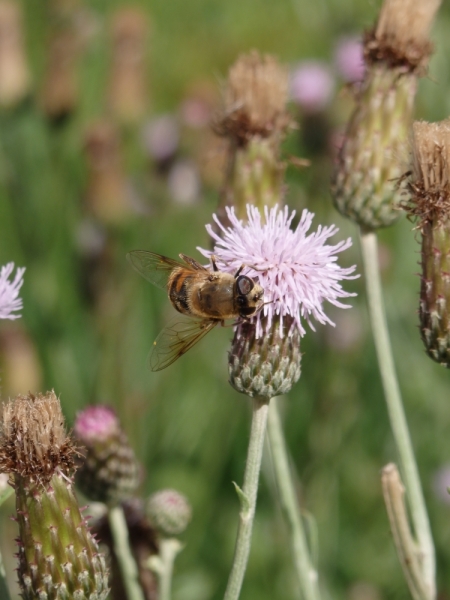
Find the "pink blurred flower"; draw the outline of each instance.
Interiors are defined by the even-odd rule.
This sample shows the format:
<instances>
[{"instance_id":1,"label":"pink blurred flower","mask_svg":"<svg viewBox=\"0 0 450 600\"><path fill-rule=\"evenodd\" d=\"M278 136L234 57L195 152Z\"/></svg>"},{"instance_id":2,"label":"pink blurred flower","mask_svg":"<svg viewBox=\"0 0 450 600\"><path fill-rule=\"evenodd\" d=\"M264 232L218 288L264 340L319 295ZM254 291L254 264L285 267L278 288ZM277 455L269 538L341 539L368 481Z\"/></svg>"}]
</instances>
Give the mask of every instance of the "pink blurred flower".
<instances>
[{"instance_id":1,"label":"pink blurred flower","mask_svg":"<svg viewBox=\"0 0 450 600\"><path fill-rule=\"evenodd\" d=\"M179 126L176 118L168 113L154 118L144 126L142 137L144 148L152 158L158 161L164 161L171 158L176 152L179 145Z\"/></svg>"},{"instance_id":2,"label":"pink blurred flower","mask_svg":"<svg viewBox=\"0 0 450 600\"><path fill-rule=\"evenodd\" d=\"M365 68L362 43L360 38L354 37L345 37L338 41L334 54L334 61L337 69L342 78L347 82L352 83L362 81L364 76Z\"/></svg>"},{"instance_id":3,"label":"pink blurred flower","mask_svg":"<svg viewBox=\"0 0 450 600\"><path fill-rule=\"evenodd\" d=\"M10 281L9 278L14 269L14 263L11 262L0 268L0 319L8 319L13 320L21 317L19 314L13 314L13 313L22 309L23 305L22 299L19 296L19 291L23 283L23 275L25 271L25 267L17 268L16 274L13 281Z\"/></svg>"},{"instance_id":4,"label":"pink blurred flower","mask_svg":"<svg viewBox=\"0 0 450 600\"><path fill-rule=\"evenodd\" d=\"M247 205L248 222L237 219L233 208L226 208L231 227L224 227L215 214L214 220L220 229L220 234L216 233L211 225L206 226L208 232L215 241L213 252L198 248L206 256L215 255L220 270L233 273L242 265L246 266L245 273L250 277L257 278L264 290L264 306L257 316L256 336L260 337L263 333L261 318L262 313L267 319L268 330L275 316L280 316L280 335L284 316L290 315L302 336L305 332L301 319L305 319L312 329L311 317L323 324L335 325L324 312L323 303L327 301L341 308L350 308L338 300L356 295L344 291L339 282L344 279L354 279L355 266L343 269L337 263L337 254L350 247L352 243L350 238L333 246L326 244L327 240L338 232L338 228L333 225L326 227L319 226L316 232L308 234L314 215L305 209L296 228L291 230L291 224L295 216L295 211L289 212L288 207L265 209L263 218L255 206Z\"/></svg>"},{"instance_id":5,"label":"pink blurred flower","mask_svg":"<svg viewBox=\"0 0 450 600\"><path fill-rule=\"evenodd\" d=\"M113 409L108 406L102 405L94 405L86 408L77 415L74 427L74 431L77 438L78 438L87 445L110 437L118 432L120 428L118 419Z\"/></svg>"},{"instance_id":6,"label":"pink blurred flower","mask_svg":"<svg viewBox=\"0 0 450 600\"><path fill-rule=\"evenodd\" d=\"M173 165L168 175L167 183L171 197L178 203L187 205L192 204L199 198L200 190L200 178L194 161L187 159L181 159Z\"/></svg>"},{"instance_id":7,"label":"pink blurred flower","mask_svg":"<svg viewBox=\"0 0 450 600\"><path fill-rule=\"evenodd\" d=\"M304 61L296 66L291 73L290 92L292 100L298 104L305 110L309 112L319 112L325 108L331 99L334 89L334 80L329 68L326 64L319 61Z\"/></svg>"}]
</instances>

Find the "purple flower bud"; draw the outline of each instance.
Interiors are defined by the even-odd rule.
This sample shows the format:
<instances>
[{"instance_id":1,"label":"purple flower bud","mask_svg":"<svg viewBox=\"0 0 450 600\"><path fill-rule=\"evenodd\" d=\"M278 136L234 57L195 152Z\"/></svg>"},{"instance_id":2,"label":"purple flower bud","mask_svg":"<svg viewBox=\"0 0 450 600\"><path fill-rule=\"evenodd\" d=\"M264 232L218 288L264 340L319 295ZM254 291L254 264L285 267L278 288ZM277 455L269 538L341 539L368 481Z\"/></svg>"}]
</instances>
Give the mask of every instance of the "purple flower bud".
<instances>
[{"instance_id":1,"label":"purple flower bud","mask_svg":"<svg viewBox=\"0 0 450 600\"><path fill-rule=\"evenodd\" d=\"M334 60L336 67L339 73L344 80L349 83L359 82L363 80L365 68L363 53L363 47L361 39L354 37L346 37L340 39L335 47Z\"/></svg>"},{"instance_id":2,"label":"purple flower bud","mask_svg":"<svg viewBox=\"0 0 450 600\"><path fill-rule=\"evenodd\" d=\"M291 99L307 112L319 112L325 109L331 99L334 89L334 81L329 68L326 64L319 61L305 61L298 64L291 73L290 90Z\"/></svg>"}]
</instances>

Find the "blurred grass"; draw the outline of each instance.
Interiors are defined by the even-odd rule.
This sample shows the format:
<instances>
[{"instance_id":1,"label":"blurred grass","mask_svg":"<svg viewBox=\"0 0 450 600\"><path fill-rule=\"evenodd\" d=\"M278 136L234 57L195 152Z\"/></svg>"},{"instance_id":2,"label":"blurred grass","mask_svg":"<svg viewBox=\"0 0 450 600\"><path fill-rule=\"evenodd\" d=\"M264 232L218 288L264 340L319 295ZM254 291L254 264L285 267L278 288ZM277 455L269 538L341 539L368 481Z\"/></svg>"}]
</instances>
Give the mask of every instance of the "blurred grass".
<instances>
[{"instance_id":1,"label":"blurred grass","mask_svg":"<svg viewBox=\"0 0 450 600\"><path fill-rule=\"evenodd\" d=\"M227 385L226 353L231 330L217 330L168 370L153 374L146 368L146 357L154 338L172 313L164 294L138 277L124 259L129 250L142 247L174 257L180 252L196 255L195 247L208 245L204 224L211 221L219 190L205 183L198 203L186 207L175 203L142 147L141 124L121 132L128 184L145 210L131 214L115 225L98 222L89 212L84 197L89 176L84 148L85 133L92 120L105 116L110 54L108 24L113 10L128 3L95 1L83 5L83 17L92 29L79 64L79 101L76 112L60 125L52 124L41 111L36 100L45 65L49 3L24 1L25 36L34 85L29 98L0 114L0 265L12 260L27 267L23 291L24 307L22 319L10 326L24 329L36 351L43 390L55 388L70 425L80 407L97 401L114 405L146 470L144 494L166 486L178 488L191 499L195 518L183 538L187 545L176 564L174 600L215 600L222 597L233 552L238 505L231 481L242 482L249 421L249 403ZM283 403L287 439L299 476L299 495L304 509L315 519L319 537L319 569L325 598L378 599L405 598L408 594L392 543L381 495L379 473L382 466L395 457L366 314L362 280L347 284L346 289L358 292L349 322L333 311L338 325L333 335L322 327L304 337L303 377ZM217 86L239 53L255 48L291 63L314 57L330 61L336 41L341 34L357 33L372 23L377 6L359 0L275 3L268 0L200 0L164 2L138 2L151 20L148 66L151 99L147 118L162 112L176 113L191 84L200 81ZM449 507L432 492L432 477L437 469L449 462L448 433L450 425L448 373L425 357L417 330L418 244L406 219L380 235L386 260L383 277L396 361L438 551L440 599L450 597ZM290 563L286 531L271 479L270 457L266 456L257 513L252 551L241 600L292 599L299 597ZM338 222L341 237L352 235L356 243L343 259L347 265L360 262L355 228L334 212L328 194L329 156L313 156L310 170L289 170L289 204L316 212L318 222ZM450 10L442 7L434 34L436 49L428 78L421 81L416 116L435 121L450 113L450 86L448 69ZM80 229L87 224L106 239L102 255L91 259L79 245ZM2 512L3 548L13 580L13 543L14 531L7 518L12 511L11 503ZM297 132L286 142L286 151L308 157L308 149ZM341 348L339 327L356 329L356 342ZM16 391L8 389L7 359L1 352L3 398ZM329 117L334 125L342 125L343 112L331 109ZM182 139L181 152L188 156L194 146Z\"/></svg>"}]
</instances>

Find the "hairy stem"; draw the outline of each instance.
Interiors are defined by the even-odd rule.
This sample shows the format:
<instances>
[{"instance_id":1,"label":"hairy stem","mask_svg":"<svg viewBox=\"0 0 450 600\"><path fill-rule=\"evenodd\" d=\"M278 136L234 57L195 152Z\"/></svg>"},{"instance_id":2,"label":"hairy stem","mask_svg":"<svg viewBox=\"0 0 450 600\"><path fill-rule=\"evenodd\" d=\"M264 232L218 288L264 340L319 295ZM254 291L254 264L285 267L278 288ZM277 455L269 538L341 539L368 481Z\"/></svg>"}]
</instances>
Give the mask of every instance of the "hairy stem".
<instances>
[{"instance_id":1,"label":"hairy stem","mask_svg":"<svg viewBox=\"0 0 450 600\"><path fill-rule=\"evenodd\" d=\"M365 273L370 318L382 381L391 425L399 456L406 489L406 495L410 509L413 526L421 557L422 573L424 583L428 593L428 600L435 598L435 552L415 458L397 380L389 337L381 287L380 276L378 267L377 238L375 233L361 231L360 235Z\"/></svg>"},{"instance_id":2,"label":"hairy stem","mask_svg":"<svg viewBox=\"0 0 450 600\"><path fill-rule=\"evenodd\" d=\"M128 529L123 510L120 506L109 508L108 514L109 522L114 542L114 551L118 562L127 596L127 600L145 600L143 592L138 579L138 571L137 566L129 545L128 533Z\"/></svg>"},{"instance_id":3,"label":"hairy stem","mask_svg":"<svg viewBox=\"0 0 450 600\"><path fill-rule=\"evenodd\" d=\"M227 588L223 600L238 600L248 560L257 495L262 455L268 415L269 399L256 397L252 399L253 406L251 430L243 485L242 489L235 485L240 501L239 523L232 568L229 576Z\"/></svg>"},{"instance_id":4,"label":"hairy stem","mask_svg":"<svg viewBox=\"0 0 450 600\"><path fill-rule=\"evenodd\" d=\"M282 507L289 527L293 560L302 595L305 600L320 600L317 571L312 564L309 554L307 542L291 472L287 450L280 420L276 398L272 398L268 419L268 437L276 480Z\"/></svg>"}]
</instances>

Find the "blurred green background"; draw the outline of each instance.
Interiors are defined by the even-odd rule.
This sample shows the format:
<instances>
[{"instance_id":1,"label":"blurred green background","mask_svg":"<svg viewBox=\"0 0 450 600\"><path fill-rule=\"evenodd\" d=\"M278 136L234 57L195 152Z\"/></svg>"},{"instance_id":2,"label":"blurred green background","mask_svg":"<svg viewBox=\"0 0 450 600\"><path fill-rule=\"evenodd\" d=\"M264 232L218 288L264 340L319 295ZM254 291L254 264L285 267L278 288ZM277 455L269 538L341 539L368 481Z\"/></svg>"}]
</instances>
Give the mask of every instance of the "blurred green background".
<instances>
[{"instance_id":1,"label":"blurred green background","mask_svg":"<svg viewBox=\"0 0 450 600\"><path fill-rule=\"evenodd\" d=\"M8 41L0 7L0 55L5 40L20 75L0 103L0 266L10 261L27 268L22 294L24 305L21 320L0 322L0 385L3 400L18 392L56 390L70 426L78 410L90 403L108 403L115 407L145 469L144 496L163 487L174 487L189 496L195 518L182 538L186 546L176 562L174 600L214 600L222 598L232 558L239 505L231 481L242 482L250 418L249 401L227 384L227 352L231 330L217 330L168 370L151 374L145 360L155 336L174 313L163 293L140 278L124 259L129 249L147 249L174 257L180 252L198 257L196 246L209 246L204 225L212 220L223 176L223 149L206 123L218 104L220 86L238 54L254 49L273 54L294 68L301 60L323 60L335 85L330 101L313 115L294 102L291 110L300 127L287 138L283 152L312 160L310 169L288 168L287 203L298 210L306 207L316 214L315 224L336 222L340 228L339 239L351 235L356 243L340 260L342 265L361 264L356 229L333 210L329 194L333 135L343 127L352 105L352 96L335 65L335 46L343 36L357 36L375 20L379 3L356 0L288 0L208 0L136 2L64 0L27 0L22 3L22 51L19 33ZM381 493L380 468L396 458L368 324L362 278L344 286L358 294L350 311L328 310L337 328L319 326L303 338L302 378L281 404L289 446L298 475L298 496L305 512L314 520L318 538L318 563L324 598L373 600L409 597L392 541ZM425 357L417 326L419 244L410 222L404 218L380 235L385 296L397 367L437 548L439 599L450 598L450 500L444 490L450 483L450 422L448 372ZM299 597L289 553L288 540L267 452L264 460L251 555L241 600L290 600ZM436 49L427 78L421 79L415 116L438 121L450 114L450 10L448 4L441 8L433 34ZM1 509L1 544L11 581L15 579L13 500Z\"/></svg>"}]
</instances>

